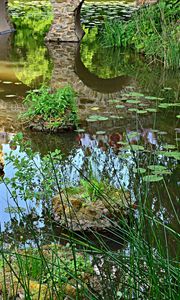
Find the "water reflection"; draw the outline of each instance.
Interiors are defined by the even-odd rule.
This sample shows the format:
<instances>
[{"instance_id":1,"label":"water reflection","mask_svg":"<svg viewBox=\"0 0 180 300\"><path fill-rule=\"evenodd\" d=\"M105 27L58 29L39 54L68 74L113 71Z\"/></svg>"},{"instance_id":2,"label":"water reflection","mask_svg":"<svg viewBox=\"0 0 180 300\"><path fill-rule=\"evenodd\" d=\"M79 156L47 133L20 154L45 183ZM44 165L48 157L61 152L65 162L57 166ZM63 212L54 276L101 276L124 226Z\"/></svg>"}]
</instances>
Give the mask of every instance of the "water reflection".
<instances>
[{"instance_id":1,"label":"water reflection","mask_svg":"<svg viewBox=\"0 0 180 300\"><path fill-rule=\"evenodd\" d=\"M86 36L81 46L70 44L49 44L48 48L40 41L31 39L28 32L19 31L12 39L7 36L0 37L0 143L0 150L3 154L9 154L10 150L19 156L19 150L13 148L11 141L15 133L23 130L26 139L31 140L33 152L38 151L37 160L40 164L47 152L59 149L64 153L63 170L59 167L59 174L71 185L76 185L79 181L82 173L87 176L90 172L101 181L104 177L109 178L110 184L130 190L133 201L139 195L140 179L137 174L133 172L137 159L140 167L147 168L150 163L156 163L168 167L172 173L164 177L168 190L172 198L170 202L163 182L151 185L146 195L141 191L146 204L158 219L162 220L174 228L178 229L178 223L173 211L173 205L178 212L179 178L179 168L177 160L167 157L151 155L150 150L161 150L169 143L176 147L179 135L178 122L176 116L178 107L173 107L163 111L143 116L135 114L129 111L129 106L123 111L117 109L111 100L121 100L122 94L135 90L165 98L168 103L178 102L179 90L178 75L166 72L158 65L147 65L144 59L133 55L129 52L123 54L115 49L103 49L98 46L93 39L89 44ZM48 82L49 79L52 87L60 87L70 83L78 93L79 114L83 120L95 111L110 118L107 122L94 122L90 123L82 122L85 130L82 134L74 133L59 135L49 135L42 133L36 133L27 131L17 118L18 114L23 110L22 100L28 89L36 87L43 82ZM0 193L2 205L0 207L1 223L8 222L12 216L12 224L7 226L7 231L15 232L19 239L23 232L27 230L28 234L23 236L24 239L30 239L30 232L27 225L31 218L38 232L41 225L48 227L47 203L42 201L42 206L36 210L35 203L29 203L28 209L23 199L19 199L21 207L26 210L21 221L12 213L8 215L6 207L15 205L4 184L0 183ZM146 151L132 153L130 149L124 149L127 143L131 145L142 145ZM5 164L5 177L13 177L16 171L12 166ZM142 101L141 106L152 105ZM41 217L37 220L37 211ZM172 247L176 244L171 239ZM161 194L161 202L157 196Z\"/></svg>"}]
</instances>

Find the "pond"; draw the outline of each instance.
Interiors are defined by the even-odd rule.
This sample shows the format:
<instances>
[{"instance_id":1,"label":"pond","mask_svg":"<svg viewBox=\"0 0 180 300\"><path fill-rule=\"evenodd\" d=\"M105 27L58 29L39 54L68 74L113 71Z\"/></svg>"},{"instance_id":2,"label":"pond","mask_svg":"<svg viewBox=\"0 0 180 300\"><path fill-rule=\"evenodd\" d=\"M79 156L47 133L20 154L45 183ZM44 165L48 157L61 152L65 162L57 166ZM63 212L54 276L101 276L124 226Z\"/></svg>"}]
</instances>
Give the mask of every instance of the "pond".
<instances>
[{"instance_id":1,"label":"pond","mask_svg":"<svg viewBox=\"0 0 180 300\"><path fill-rule=\"evenodd\" d=\"M64 176L71 185L77 185L81 177L81 173L86 174L91 170L93 176L100 180L106 177L111 185L117 188L122 187L130 192L134 204L136 204L136 195L140 192L139 183L139 169L143 174L145 180L152 175L152 183L147 180L148 191L144 198L144 202L157 218L178 232L179 220L179 187L180 183L179 172L179 142L180 136L179 117L179 73L165 70L161 64L148 64L145 57L135 54L131 51L121 51L117 49L101 48L98 42L98 27L102 22L102 18L107 19L106 11L112 17L114 16L127 19L135 8L124 5L108 4L108 11L105 4L89 3L82 8L82 22L85 27L86 34L80 46L69 43L53 44L44 45L43 39L31 38L27 29L18 30L14 35L8 35L0 36L0 149L3 153L5 162L4 177L13 177L16 171L11 164L7 164L6 154L9 154L11 150L22 158L25 154L19 152L19 148L13 149L11 141L17 132L22 132L25 139L31 141L32 150L38 153L36 157L36 163L40 164L42 158L50 151L60 150L64 155ZM79 132L75 132L53 135L28 131L17 116L24 111L23 98L29 90L38 88L42 84L49 84L53 87L61 87L70 83L77 93L78 109L81 122ZM12 197L3 182L0 186L1 204L0 208L1 228L7 233L15 234L17 239L23 234L16 229L19 220L15 221L17 213L9 213L7 207L15 206ZM41 216L39 226L49 228L43 217L42 203L36 206L32 203L24 202L19 197L19 205L28 211L26 222L33 214ZM177 256L177 246L175 238L167 236L171 256ZM162 229L159 234L160 239L164 240L164 233ZM7 223L15 216L14 223ZM157 170L157 166L162 166L162 169ZM158 176L163 179L158 181ZM30 239L29 233L26 239Z\"/></svg>"}]
</instances>

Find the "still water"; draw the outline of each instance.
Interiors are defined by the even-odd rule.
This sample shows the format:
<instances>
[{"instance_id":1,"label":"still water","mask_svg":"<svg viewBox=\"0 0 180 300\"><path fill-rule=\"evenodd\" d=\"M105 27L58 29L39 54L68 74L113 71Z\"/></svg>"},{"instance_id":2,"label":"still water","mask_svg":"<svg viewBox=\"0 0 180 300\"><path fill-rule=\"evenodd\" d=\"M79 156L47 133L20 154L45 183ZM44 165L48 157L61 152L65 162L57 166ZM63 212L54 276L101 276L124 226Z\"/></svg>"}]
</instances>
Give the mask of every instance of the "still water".
<instances>
[{"instance_id":1,"label":"still water","mask_svg":"<svg viewBox=\"0 0 180 300\"><path fill-rule=\"evenodd\" d=\"M164 175L164 180L150 184L148 196L146 202L149 208L153 211L155 216L174 229L178 231L179 221L173 210L179 211L179 144L180 132L178 115L180 106L179 99L180 86L178 72L165 71L161 65L147 63L144 57L136 55L129 51L124 52L117 49L102 49L96 41L97 29L93 28L89 35L85 35L81 45L67 44L50 44L46 45L41 41L31 38L27 40L26 31L17 32L14 36L0 36L0 149L3 153L5 161L5 177L13 177L16 171L10 164L6 165L6 155L11 151L11 141L16 133L23 132L25 138L30 140L32 149L38 152L36 159L39 165L43 156L49 151L59 149L65 154L64 158L65 164L64 175L69 183L75 184L79 181L81 176L77 168L83 172L91 169L94 176L100 180L106 176L111 184L117 187L123 187L131 192L132 198L136 198L138 191L137 175L132 169L136 167L134 155L138 161L139 166L145 169L145 175L149 174L148 165L162 165L169 171ZM25 128L18 116L24 110L23 99L28 90L36 88L42 83L47 83L56 88L70 83L78 94L78 106L81 122L80 126L81 132L54 135L32 132ZM7 211L7 206L14 206L13 200L3 183L0 183L0 189L1 207L0 205L1 226L8 222L12 216ZM19 205L25 209L32 211L33 203L25 203L20 199ZM177 250L175 240L171 239L171 251L173 255ZM135 147L133 152L128 148L128 144L142 148ZM175 156L169 156L167 152L173 150ZM41 208L38 206L38 214L41 214ZM12 151L19 154L18 148ZM161 194L161 202L157 196ZM143 94L140 97L137 93ZM95 24L99 21L95 20Z\"/></svg>"}]
</instances>

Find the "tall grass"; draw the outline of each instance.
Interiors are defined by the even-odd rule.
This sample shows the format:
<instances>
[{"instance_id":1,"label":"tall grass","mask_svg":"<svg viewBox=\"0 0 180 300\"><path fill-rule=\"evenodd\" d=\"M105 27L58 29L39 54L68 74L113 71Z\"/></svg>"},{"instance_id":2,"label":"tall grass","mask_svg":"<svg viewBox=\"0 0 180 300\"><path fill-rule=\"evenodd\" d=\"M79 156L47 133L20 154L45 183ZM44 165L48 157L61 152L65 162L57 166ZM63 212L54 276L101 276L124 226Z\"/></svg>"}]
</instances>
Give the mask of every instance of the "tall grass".
<instances>
[{"instance_id":1,"label":"tall grass","mask_svg":"<svg viewBox=\"0 0 180 300\"><path fill-rule=\"evenodd\" d=\"M119 212L119 214L111 212L111 228L106 228L106 232L100 232L90 229L88 234L83 231L75 233L71 228L67 228L66 224L61 226L52 217L52 205L51 200L54 192L58 191L63 206L70 204L68 189L64 190L67 183L62 176L61 170L61 157L58 153L47 156L40 167L35 156L26 145L22 149L27 152L27 159L10 157L17 169L16 180L4 182L9 189L9 183L16 190L17 194L9 190L14 201L17 212L17 222L12 217L10 229L1 233L0 260L0 292L3 299L24 295L25 299L107 299L178 299L180 292L179 282L180 276L178 257L170 257L168 243L168 234L179 242L180 234L168 226L164 221L157 218L146 204L145 198L147 197L150 186L146 185L140 186L140 191L136 199L136 206L130 200L128 210L128 218ZM27 202L28 198L32 200L39 199L42 203L44 214L44 222L47 231L36 226L36 218L35 211L28 206ZM110 199L100 187L82 174L86 182L94 189L104 203L109 204ZM27 206L28 215L20 208L18 200L18 189ZM161 231L165 237L163 243L159 237ZM13 233L20 232L19 238ZM25 237L26 233L30 233L30 238ZM111 246L116 245L116 252ZM142 185L141 175L139 175L139 179ZM163 182L164 188L167 188L164 180ZM37 180L38 176L41 176L41 180ZM23 175L26 168L26 176ZM36 190L39 186L39 194ZM61 235L57 234L60 229Z\"/></svg>"},{"instance_id":2,"label":"tall grass","mask_svg":"<svg viewBox=\"0 0 180 300\"><path fill-rule=\"evenodd\" d=\"M101 34L100 39L103 45L110 47L114 46L117 47L132 48L141 53L145 54L147 58L151 59L151 61L159 61L163 63L165 68L180 68L180 46L179 25L178 20L180 16L180 12L177 1L172 2L171 0L165 1L161 0L155 5L143 8L134 14L129 22L118 21L108 22L105 25L104 29Z\"/></svg>"}]
</instances>

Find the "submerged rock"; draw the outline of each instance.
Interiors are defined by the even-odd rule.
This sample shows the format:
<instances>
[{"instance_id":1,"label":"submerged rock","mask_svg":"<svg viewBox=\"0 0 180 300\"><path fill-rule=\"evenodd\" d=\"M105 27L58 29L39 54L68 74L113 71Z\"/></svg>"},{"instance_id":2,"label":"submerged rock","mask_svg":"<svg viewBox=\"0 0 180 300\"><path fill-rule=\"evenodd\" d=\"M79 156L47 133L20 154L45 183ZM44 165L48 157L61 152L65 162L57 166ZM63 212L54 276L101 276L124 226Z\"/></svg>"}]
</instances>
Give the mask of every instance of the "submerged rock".
<instances>
[{"instance_id":1,"label":"submerged rock","mask_svg":"<svg viewBox=\"0 0 180 300\"><path fill-rule=\"evenodd\" d=\"M52 210L55 221L61 225L65 227L74 231L85 231L92 230L101 231L116 225L119 217L127 217L128 199L129 201L130 196L128 192L125 193L120 190L116 190L116 199L107 195L107 197L101 197L97 199L93 200L86 199L82 193L68 196L63 193L60 195L56 195L52 200Z\"/></svg>"}]
</instances>

